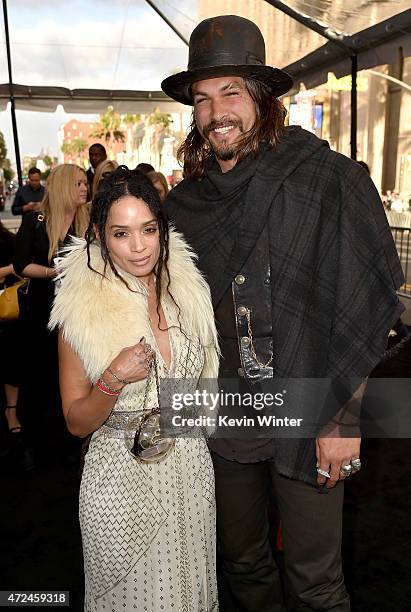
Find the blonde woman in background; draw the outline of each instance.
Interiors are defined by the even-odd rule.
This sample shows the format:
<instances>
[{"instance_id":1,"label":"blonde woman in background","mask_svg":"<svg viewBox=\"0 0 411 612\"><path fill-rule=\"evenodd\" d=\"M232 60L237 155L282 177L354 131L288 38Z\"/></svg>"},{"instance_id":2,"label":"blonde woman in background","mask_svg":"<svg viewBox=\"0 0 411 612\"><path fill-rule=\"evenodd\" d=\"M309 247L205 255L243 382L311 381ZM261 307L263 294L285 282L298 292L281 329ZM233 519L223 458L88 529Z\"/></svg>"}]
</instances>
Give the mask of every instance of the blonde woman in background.
<instances>
[{"instance_id":1,"label":"blonde woman in background","mask_svg":"<svg viewBox=\"0 0 411 612\"><path fill-rule=\"evenodd\" d=\"M166 177L162 173L158 172L148 172L147 176L159 194L161 202L162 203L164 202L167 196L169 190L169 186Z\"/></svg>"},{"instance_id":2,"label":"blonde woman in background","mask_svg":"<svg viewBox=\"0 0 411 612\"><path fill-rule=\"evenodd\" d=\"M109 174L115 170L118 166L118 163L115 161L107 159L101 162L100 162L95 171L92 188L92 192L91 197L94 198L99 186L101 181Z\"/></svg>"},{"instance_id":3,"label":"blonde woman in background","mask_svg":"<svg viewBox=\"0 0 411 612\"><path fill-rule=\"evenodd\" d=\"M25 215L15 240L13 264L16 273L30 279L26 297L21 309L24 344L21 348L21 357L19 365L21 385L19 401L19 407L29 442L40 459L43 451L47 452L46 439L56 443L56 448L64 452L61 437L66 435L60 408L58 385L57 337L47 327L54 297L54 259L72 235L84 237L89 218L87 202L87 178L84 170L74 164L62 164L53 169L49 176L40 212L30 212Z\"/></svg>"}]
</instances>

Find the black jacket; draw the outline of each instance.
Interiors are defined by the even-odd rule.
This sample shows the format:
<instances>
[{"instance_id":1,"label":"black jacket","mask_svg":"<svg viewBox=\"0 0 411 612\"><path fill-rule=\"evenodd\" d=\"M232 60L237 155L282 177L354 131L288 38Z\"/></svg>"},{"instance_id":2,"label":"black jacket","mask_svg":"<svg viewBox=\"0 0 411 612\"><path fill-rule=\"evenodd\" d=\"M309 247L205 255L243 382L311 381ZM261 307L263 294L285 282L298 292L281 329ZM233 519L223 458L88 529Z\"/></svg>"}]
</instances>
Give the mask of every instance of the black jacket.
<instances>
[{"instance_id":1,"label":"black jacket","mask_svg":"<svg viewBox=\"0 0 411 612\"><path fill-rule=\"evenodd\" d=\"M330 150L328 144L300 128L287 128L279 145L272 151L263 146L258 157L242 161L224 175L216 163L211 163L201 181L184 180L168 195L166 207L173 222L199 255L199 265L209 281L216 310L237 276L243 274L255 246L264 230L268 230L268 261L270 268L270 310L274 356L273 363L275 378L311 378L366 377L379 361L386 347L388 332L403 310L395 291L405 281L379 195L369 177L359 165L342 155ZM315 482L315 446L313 440L277 439L275 460L278 471L287 476ZM245 299L252 307L251 315L256 316L261 292L257 291L253 302L239 289L238 299ZM303 412L308 402L302 395L300 405ZM265 270L267 258L261 257L258 263Z\"/></svg>"}]
</instances>

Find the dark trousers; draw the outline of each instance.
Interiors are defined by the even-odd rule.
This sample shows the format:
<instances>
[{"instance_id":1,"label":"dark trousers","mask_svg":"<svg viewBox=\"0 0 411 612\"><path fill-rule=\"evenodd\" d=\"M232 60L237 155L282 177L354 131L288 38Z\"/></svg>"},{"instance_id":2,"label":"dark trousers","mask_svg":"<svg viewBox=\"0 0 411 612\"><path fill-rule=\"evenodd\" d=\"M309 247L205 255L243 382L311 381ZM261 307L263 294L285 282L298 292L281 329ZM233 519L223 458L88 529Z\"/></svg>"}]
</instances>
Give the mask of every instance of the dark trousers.
<instances>
[{"instance_id":1,"label":"dark trousers","mask_svg":"<svg viewBox=\"0 0 411 612\"><path fill-rule=\"evenodd\" d=\"M341 563L341 550L343 487L342 483L325 493L305 483L280 476L271 461L244 464L226 460L212 452L215 473L217 509L217 532L220 570L219 580L221 612L278 612L287 610L294 612L314 610L341 612L350 612L349 598L344 585ZM279 573L273 557L272 545L269 539L268 512L271 486L273 489L282 526L286 582L288 594L286 608L283 602Z\"/></svg>"}]
</instances>

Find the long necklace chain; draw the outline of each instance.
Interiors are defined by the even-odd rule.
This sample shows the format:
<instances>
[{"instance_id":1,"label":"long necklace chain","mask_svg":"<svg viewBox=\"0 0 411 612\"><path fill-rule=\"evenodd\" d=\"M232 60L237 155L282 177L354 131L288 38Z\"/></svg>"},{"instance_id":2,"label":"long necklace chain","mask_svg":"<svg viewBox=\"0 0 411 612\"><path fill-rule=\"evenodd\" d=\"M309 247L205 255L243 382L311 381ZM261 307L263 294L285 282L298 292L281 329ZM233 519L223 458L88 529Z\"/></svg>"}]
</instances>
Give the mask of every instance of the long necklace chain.
<instances>
[{"instance_id":1,"label":"long necklace chain","mask_svg":"<svg viewBox=\"0 0 411 612\"><path fill-rule=\"evenodd\" d=\"M273 354L271 351L271 355L269 359L265 364L259 361L258 357L257 357L254 345L254 341L251 326L251 320L250 311L247 307L246 316L248 331L248 336L249 336L251 352L254 359L260 368L264 369L269 367L273 360Z\"/></svg>"}]
</instances>

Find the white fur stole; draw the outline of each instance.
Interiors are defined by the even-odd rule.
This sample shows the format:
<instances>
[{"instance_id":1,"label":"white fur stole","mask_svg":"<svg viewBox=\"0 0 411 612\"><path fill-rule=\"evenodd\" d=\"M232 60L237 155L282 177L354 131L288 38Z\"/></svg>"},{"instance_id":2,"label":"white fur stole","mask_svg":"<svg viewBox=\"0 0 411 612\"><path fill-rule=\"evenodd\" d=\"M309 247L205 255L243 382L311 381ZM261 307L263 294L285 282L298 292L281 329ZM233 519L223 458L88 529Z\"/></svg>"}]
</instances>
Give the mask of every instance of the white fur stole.
<instances>
[{"instance_id":1,"label":"white fur stole","mask_svg":"<svg viewBox=\"0 0 411 612\"><path fill-rule=\"evenodd\" d=\"M104 277L88 268L85 239L74 238L67 250L67 254L60 262L58 279L62 282L55 299L49 323L49 328L62 327L65 339L79 356L90 381L95 382L118 353L124 348L138 343L141 338L150 334L150 327L145 286L136 277L121 270L119 272L133 290L132 292L116 277L108 265ZM205 364L201 377L206 378L216 378L218 371L218 344L209 287L194 264L195 256L179 233L170 228L169 255L168 267L171 281L170 290L181 311L181 324L184 331L200 341L205 353ZM90 248L91 266L103 274L104 265L98 244L92 244ZM166 282L164 278L162 292L166 293Z\"/></svg>"}]
</instances>

